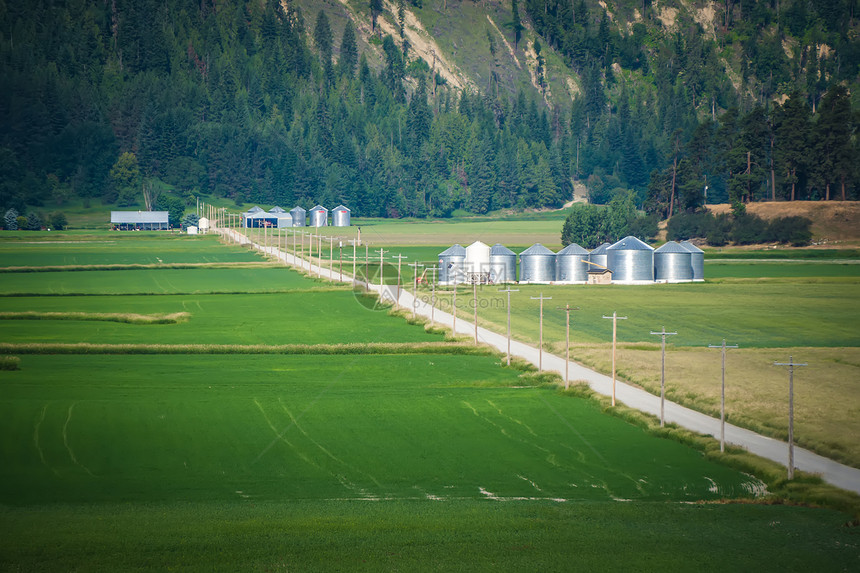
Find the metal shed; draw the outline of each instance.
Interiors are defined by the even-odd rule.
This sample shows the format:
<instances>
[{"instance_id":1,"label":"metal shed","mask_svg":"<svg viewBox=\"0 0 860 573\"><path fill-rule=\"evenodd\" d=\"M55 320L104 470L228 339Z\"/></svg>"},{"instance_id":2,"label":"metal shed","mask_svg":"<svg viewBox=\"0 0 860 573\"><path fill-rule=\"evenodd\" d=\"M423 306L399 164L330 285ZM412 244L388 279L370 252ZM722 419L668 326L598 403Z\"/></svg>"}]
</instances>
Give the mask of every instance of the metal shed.
<instances>
[{"instance_id":1,"label":"metal shed","mask_svg":"<svg viewBox=\"0 0 860 573\"><path fill-rule=\"evenodd\" d=\"M111 225L118 230L165 230L169 229L169 215L168 211L111 211Z\"/></svg>"},{"instance_id":2,"label":"metal shed","mask_svg":"<svg viewBox=\"0 0 860 573\"><path fill-rule=\"evenodd\" d=\"M580 284L588 282L588 266L589 251L577 244L572 243L560 251L556 255L556 269L555 280L558 282Z\"/></svg>"},{"instance_id":3,"label":"metal shed","mask_svg":"<svg viewBox=\"0 0 860 573\"><path fill-rule=\"evenodd\" d=\"M305 209L299 206L297 206L290 210L290 214L292 217L294 227L302 227L306 226L306 213Z\"/></svg>"},{"instance_id":4,"label":"metal shed","mask_svg":"<svg viewBox=\"0 0 860 573\"><path fill-rule=\"evenodd\" d=\"M555 278L556 254L541 244L537 243L520 253L520 283L551 283Z\"/></svg>"},{"instance_id":5,"label":"metal shed","mask_svg":"<svg viewBox=\"0 0 860 573\"><path fill-rule=\"evenodd\" d=\"M350 220L351 216L350 209L343 205L339 205L332 210L332 224L336 227L348 227L352 224Z\"/></svg>"},{"instance_id":6,"label":"metal shed","mask_svg":"<svg viewBox=\"0 0 860 573\"><path fill-rule=\"evenodd\" d=\"M670 241L654 251L654 260L655 280L658 282L688 282L693 280L692 253L681 245L674 241Z\"/></svg>"},{"instance_id":7,"label":"metal shed","mask_svg":"<svg viewBox=\"0 0 860 573\"><path fill-rule=\"evenodd\" d=\"M517 282L517 254L501 244L497 243L490 248L490 282L495 283Z\"/></svg>"},{"instance_id":8,"label":"metal shed","mask_svg":"<svg viewBox=\"0 0 860 573\"><path fill-rule=\"evenodd\" d=\"M593 270L603 267L608 267L608 258L607 249L611 246L608 242L602 244L590 252L588 260L597 265L588 265Z\"/></svg>"},{"instance_id":9,"label":"metal shed","mask_svg":"<svg viewBox=\"0 0 860 573\"><path fill-rule=\"evenodd\" d=\"M310 226L315 227L322 227L328 225L328 210L320 205L317 205L310 210Z\"/></svg>"},{"instance_id":10,"label":"metal shed","mask_svg":"<svg viewBox=\"0 0 860 573\"><path fill-rule=\"evenodd\" d=\"M245 214L245 228L277 227L278 223L278 218L277 214L270 213L261 210L251 213L249 212Z\"/></svg>"},{"instance_id":11,"label":"metal shed","mask_svg":"<svg viewBox=\"0 0 860 573\"><path fill-rule=\"evenodd\" d=\"M464 267L464 263L466 256L466 249L459 244L455 244L438 255L439 267L439 284L460 284L465 282Z\"/></svg>"},{"instance_id":12,"label":"metal shed","mask_svg":"<svg viewBox=\"0 0 860 573\"><path fill-rule=\"evenodd\" d=\"M654 283L654 249L637 238L629 235L607 248L608 266L613 272L612 283L639 284Z\"/></svg>"},{"instance_id":13,"label":"metal shed","mask_svg":"<svg viewBox=\"0 0 860 573\"><path fill-rule=\"evenodd\" d=\"M679 244L691 253L691 261L693 272L692 280L698 282L704 281L704 251L695 246L694 244L689 241L683 241Z\"/></svg>"}]
</instances>

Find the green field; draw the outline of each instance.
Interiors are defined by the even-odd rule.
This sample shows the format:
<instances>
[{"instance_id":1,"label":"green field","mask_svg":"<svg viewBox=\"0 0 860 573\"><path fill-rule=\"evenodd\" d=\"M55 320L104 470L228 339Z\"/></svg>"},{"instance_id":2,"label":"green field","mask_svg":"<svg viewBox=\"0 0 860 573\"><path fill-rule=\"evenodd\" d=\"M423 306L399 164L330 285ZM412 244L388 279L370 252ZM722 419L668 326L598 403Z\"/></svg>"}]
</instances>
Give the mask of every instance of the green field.
<instances>
[{"instance_id":1,"label":"green field","mask_svg":"<svg viewBox=\"0 0 860 573\"><path fill-rule=\"evenodd\" d=\"M145 237L141 244L104 243L90 253L92 264L142 265L175 249L173 264L208 263L214 267L2 273L0 284L0 339L7 348L19 348L20 370L0 370L0 570L444 570L697 569L857 569L860 558L856 527L844 527L853 516L831 510L725 501L773 500L765 490L788 492L778 469L760 474L733 449L724 455L697 439L655 430L647 423L605 414L602 402L558 389L558 379L500 365L499 355L478 353L384 311L346 286L326 284L278 266L224 268L229 258L250 253L206 237L184 254L173 236ZM30 252L28 266L81 265L69 254L80 246L51 237L56 249ZM524 311L514 325L529 339L531 289L526 287L515 299ZM657 288L667 299L646 298L650 306L700 297L701 291ZM599 353L607 321L595 316L588 327L583 306L583 330ZM179 316L166 324L124 323L125 316ZM17 266L11 242L0 241L0 267ZM824 282L823 298L853 295L836 290L845 278ZM739 300L748 294L749 284L677 286L738 289ZM547 315L547 330L557 337L561 322ZM497 321L505 309L487 308L487 318ZM61 351L50 345L96 344ZM633 288L628 304L644 303ZM581 292L625 293L615 288ZM396 352L378 344L399 343Z\"/></svg>"}]
</instances>

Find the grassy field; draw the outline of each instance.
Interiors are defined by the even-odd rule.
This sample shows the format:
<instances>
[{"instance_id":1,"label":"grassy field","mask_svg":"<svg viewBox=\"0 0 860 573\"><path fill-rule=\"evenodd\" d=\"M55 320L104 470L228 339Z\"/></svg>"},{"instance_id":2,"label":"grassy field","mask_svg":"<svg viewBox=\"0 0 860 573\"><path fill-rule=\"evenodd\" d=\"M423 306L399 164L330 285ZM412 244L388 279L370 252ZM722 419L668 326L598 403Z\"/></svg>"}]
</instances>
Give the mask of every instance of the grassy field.
<instances>
[{"instance_id":1,"label":"grassy field","mask_svg":"<svg viewBox=\"0 0 860 573\"><path fill-rule=\"evenodd\" d=\"M205 238L206 250L175 254L175 263L208 262L216 267L66 272L5 272L0 287L0 340L6 345L29 344L0 376L0 570L522 570L569 570L572 562L585 569L855 569L860 562L856 527L844 527L853 516L832 510L724 501L767 499L765 490L788 492L779 468L736 461L743 454L687 445L702 441L627 418L606 415L602 402L559 390L554 377L501 366L499 356L478 353L390 315L344 286L325 284L280 267L221 268L217 250L248 254ZM103 243L102 263L126 249L124 265L140 264L175 246L172 236L133 245ZM593 343L577 349L580 360L598 362L606 349L600 334L607 321L593 318ZM53 235L57 252L30 253L29 264L55 265L68 246ZM625 360L648 362L655 354L651 340L624 348ZM38 345L81 342L128 347L95 346L61 351ZM188 345L221 344L213 354L194 354ZM526 338L527 312L516 323ZM795 486L820 487L801 476ZM297 352L280 345L291 345L314 345ZM530 290L518 293L525 311ZM0 267L19 266L0 255ZM643 385L649 384L649 366L642 369ZM138 324L121 321L132 315L143 317ZM379 343L401 342L394 352Z\"/></svg>"}]
</instances>

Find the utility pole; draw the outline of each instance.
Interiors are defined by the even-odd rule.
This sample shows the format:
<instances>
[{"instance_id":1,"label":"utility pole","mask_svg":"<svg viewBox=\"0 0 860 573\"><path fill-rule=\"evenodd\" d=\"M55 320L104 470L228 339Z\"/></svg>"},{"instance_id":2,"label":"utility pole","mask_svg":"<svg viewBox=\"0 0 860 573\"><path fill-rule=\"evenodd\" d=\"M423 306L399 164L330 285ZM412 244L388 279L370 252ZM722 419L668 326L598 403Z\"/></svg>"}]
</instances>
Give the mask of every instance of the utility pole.
<instances>
[{"instance_id":1,"label":"utility pole","mask_svg":"<svg viewBox=\"0 0 860 573\"><path fill-rule=\"evenodd\" d=\"M417 280L418 278L417 271L419 267L424 267L424 265L416 261L407 265L413 268L413 287L412 294L413 298L412 305L412 317L414 320L416 315L417 297Z\"/></svg>"},{"instance_id":2,"label":"utility pole","mask_svg":"<svg viewBox=\"0 0 860 573\"><path fill-rule=\"evenodd\" d=\"M357 279L356 272L356 251L357 239L351 239L348 241L352 244L353 248L352 263L353 261L352 268L353 286L354 288Z\"/></svg>"},{"instance_id":3,"label":"utility pole","mask_svg":"<svg viewBox=\"0 0 860 573\"><path fill-rule=\"evenodd\" d=\"M475 345L478 346L478 312L477 289L477 280L473 279L473 288L474 326L474 333Z\"/></svg>"},{"instance_id":4,"label":"utility pole","mask_svg":"<svg viewBox=\"0 0 860 573\"><path fill-rule=\"evenodd\" d=\"M324 237L320 234L320 230L317 228L318 238L318 278L322 279L322 241Z\"/></svg>"},{"instance_id":5,"label":"utility pole","mask_svg":"<svg viewBox=\"0 0 860 573\"><path fill-rule=\"evenodd\" d=\"M342 266L343 260L343 255L342 251L343 247L343 241L339 239L339 281L343 283L343 270Z\"/></svg>"},{"instance_id":6,"label":"utility pole","mask_svg":"<svg viewBox=\"0 0 860 573\"><path fill-rule=\"evenodd\" d=\"M380 256L380 285L381 287L380 292L380 296L382 293L382 288L384 288L384 268L383 264L384 258L384 254L391 251L380 248L375 252L378 252Z\"/></svg>"},{"instance_id":7,"label":"utility pole","mask_svg":"<svg viewBox=\"0 0 860 573\"><path fill-rule=\"evenodd\" d=\"M398 259L397 275L396 292L396 297L395 304L398 305L400 304L399 300L401 292L401 268L402 260L409 257L407 257L400 254L391 257Z\"/></svg>"},{"instance_id":8,"label":"utility pole","mask_svg":"<svg viewBox=\"0 0 860 573\"><path fill-rule=\"evenodd\" d=\"M661 356L661 384L660 407L660 422L661 427L664 427L664 405L665 383L665 353L666 335L676 335L676 332L666 332L663 326L661 332L651 332L652 335L660 335L662 339L661 347L662 351Z\"/></svg>"},{"instance_id":9,"label":"utility pole","mask_svg":"<svg viewBox=\"0 0 860 573\"><path fill-rule=\"evenodd\" d=\"M333 279L333 244L336 238L337 237L331 236L333 237L329 237L330 245L330 259L329 274L331 279Z\"/></svg>"},{"instance_id":10,"label":"utility pole","mask_svg":"<svg viewBox=\"0 0 860 573\"><path fill-rule=\"evenodd\" d=\"M793 395L793 377L794 367L798 367L807 366L807 363L795 363L790 355L788 363L773 362L775 366L789 366L789 425L788 448L788 479L793 479L794 473L793 429L794 414Z\"/></svg>"},{"instance_id":11,"label":"utility pole","mask_svg":"<svg viewBox=\"0 0 860 573\"><path fill-rule=\"evenodd\" d=\"M720 421L721 425L720 434L720 449L721 453L725 451L725 379L726 349L737 349L738 345L726 345L726 341L724 338L721 345L709 345L709 348L721 348L722 371L721 396L721 410Z\"/></svg>"},{"instance_id":12,"label":"utility pole","mask_svg":"<svg viewBox=\"0 0 860 573\"><path fill-rule=\"evenodd\" d=\"M436 293L436 273L439 269L439 267L430 267L426 268L434 274L431 278L431 329L434 325L435 319Z\"/></svg>"},{"instance_id":13,"label":"utility pole","mask_svg":"<svg viewBox=\"0 0 860 573\"><path fill-rule=\"evenodd\" d=\"M519 289L513 289L507 288L505 289L500 289L499 293L500 292L507 292L507 362L507 366L510 366L511 358L511 292L519 292Z\"/></svg>"},{"instance_id":14,"label":"utility pole","mask_svg":"<svg viewBox=\"0 0 860 573\"><path fill-rule=\"evenodd\" d=\"M365 247L365 274L364 279L365 291L369 290L369 281L368 277L369 273L369 255L368 257L369 250L369 246L366 242Z\"/></svg>"},{"instance_id":15,"label":"utility pole","mask_svg":"<svg viewBox=\"0 0 860 573\"><path fill-rule=\"evenodd\" d=\"M540 300L540 308L539 331L539 372L542 372L542 344L543 336L542 338L543 324L543 300L552 300L552 297L544 297L541 291L540 297L529 297L533 300Z\"/></svg>"},{"instance_id":16,"label":"utility pole","mask_svg":"<svg viewBox=\"0 0 860 573\"><path fill-rule=\"evenodd\" d=\"M604 319L612 319L613 323L612 348L612 357L611 361L612 365L612 388L611 405L614 407L616 403L616 352L617 330L617 320L624 320L628 317L618 317L616 311L614 311L612 316L603 316Z\"/></svg>"},{"instance_id":17,"label":"utility pole","mask_svg":"<svg viewBox=\"0 0 860 573\"><path fill-rule=\"evenodd\" d=\"M569 389L569 373L570 351L570 312L580 310L580 307L571 307L568 303L563 307L555 307L558 309L562 309L566 311L566 349L565 372L565 390Z\"/></svg>"}]
</instances>

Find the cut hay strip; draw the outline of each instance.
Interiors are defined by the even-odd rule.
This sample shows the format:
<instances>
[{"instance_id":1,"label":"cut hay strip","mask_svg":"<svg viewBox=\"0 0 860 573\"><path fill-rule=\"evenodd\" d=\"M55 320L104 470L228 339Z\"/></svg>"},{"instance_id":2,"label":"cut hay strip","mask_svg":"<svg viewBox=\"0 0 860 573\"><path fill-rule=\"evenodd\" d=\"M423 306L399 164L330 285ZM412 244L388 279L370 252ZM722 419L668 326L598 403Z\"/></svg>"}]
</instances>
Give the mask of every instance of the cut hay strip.
<instances>
[{"instance_id":1,"label":"cut hay strip","mask_svg":"<svg viewBox=\"0 0 860 573\"><path fill-rule=\"evenodd\" d=\"M132 313L96 313L74 312L44 312L26 311L24 312L0 312L0 320L64 320L87 321L103 321L133 324L174 324L187 321L191 315L187 312L180 312L168 314L153 314L149 315Z\"/></svg>"}]
</instances>

